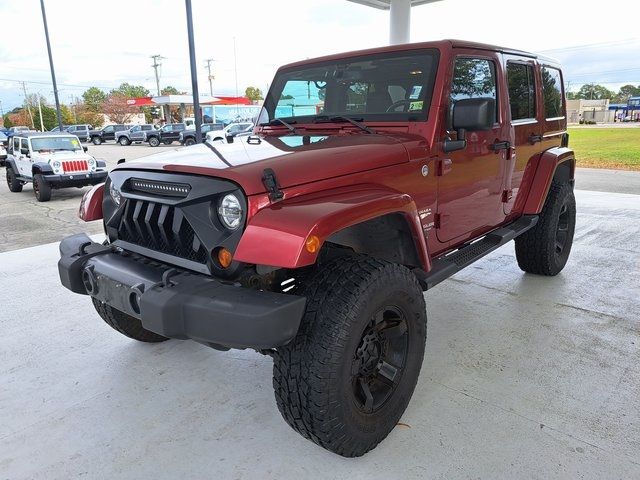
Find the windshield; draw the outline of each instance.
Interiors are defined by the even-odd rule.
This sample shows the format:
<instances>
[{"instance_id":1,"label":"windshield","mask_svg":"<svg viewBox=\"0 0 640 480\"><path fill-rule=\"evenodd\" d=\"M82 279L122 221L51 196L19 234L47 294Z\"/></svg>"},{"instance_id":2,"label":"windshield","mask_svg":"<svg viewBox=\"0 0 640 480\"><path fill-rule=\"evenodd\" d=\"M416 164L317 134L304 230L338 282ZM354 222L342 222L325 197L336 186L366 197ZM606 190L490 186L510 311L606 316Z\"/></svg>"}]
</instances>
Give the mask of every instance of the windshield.
<instances>
[{"instance_id":1,"label":"windshield","mask_svg":"<svg viewBox=\"0 0 640 480\"><path fill-rule=\"evenodd\" d=\"M82 148L77 138L72 136L58 136L54 137L31 138L31 144L32 150L40 152L47 151L60 151L65 150L72 151L81 150Z\"/></svg>"},{"instance_id":2,"label":"windshield","mask_svg":"<svg viewBox=\"0 0 640 480\"><path fill-rule=\"evenodd\" d=\"M438 58L438 51L433 49L402 52L389 52L289 68L278 73L265 101L258 123L267 123L275 118L294 119L300 123L313 121L316 116L347 116L372 121L406 121L425 120L430 103Z\"/></svg>"}]
</instances>

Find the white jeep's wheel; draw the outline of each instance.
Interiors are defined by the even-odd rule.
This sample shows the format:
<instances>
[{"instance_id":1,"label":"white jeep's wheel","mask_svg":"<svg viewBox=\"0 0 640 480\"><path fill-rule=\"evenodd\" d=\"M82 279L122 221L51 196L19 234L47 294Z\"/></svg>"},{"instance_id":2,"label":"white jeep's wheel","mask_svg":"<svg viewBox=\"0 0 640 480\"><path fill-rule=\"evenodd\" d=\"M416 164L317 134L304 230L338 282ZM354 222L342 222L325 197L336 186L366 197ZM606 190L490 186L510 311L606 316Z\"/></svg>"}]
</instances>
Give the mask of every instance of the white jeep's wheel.
<instances>
[{"instance_id":1,"label":"white jeep's wheel","mask_svg":"<svg viewBox=\"0 0 640 480\"><path fill-rule=\"evenodd\" d=\"M21 192L23 188L23 184L17 178L15 173L11 167L6 167L6 178L9 190L15 193Z\"/></svg>"},{"instance_id":2,"label":"white jeep's wheel","mask_svg":"<svg viewBox=\"0 0 640 480\"><path fill-rule=\"evenodd\" d=\"M33 181L33 188L35 196L38 202L45 202L50 200L52 191L51 187L41 174L35 174Z\"/></svg>"}]
</instances>

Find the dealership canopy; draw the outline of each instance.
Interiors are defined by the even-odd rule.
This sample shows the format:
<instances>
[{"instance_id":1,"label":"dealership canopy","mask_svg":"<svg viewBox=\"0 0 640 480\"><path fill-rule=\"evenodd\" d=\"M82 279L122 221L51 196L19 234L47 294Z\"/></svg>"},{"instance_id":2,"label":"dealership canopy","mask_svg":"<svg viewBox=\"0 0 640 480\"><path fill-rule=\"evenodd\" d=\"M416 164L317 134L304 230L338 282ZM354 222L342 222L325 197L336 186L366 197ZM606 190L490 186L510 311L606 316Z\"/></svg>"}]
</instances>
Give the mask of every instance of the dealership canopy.
<instances>
[{"instance_id":1,"label":"dealership canopy","mask_svg":"<svg viewBox=\"0 0 640 480\"><path fill-rule=\"evenodd\" d=\"M163 96L131 98L127 100L128 105L135 106L152 106L175 105L192 105L193 99L191 95L161 95ZM253 103L246 97L242 96L238 97L232 96L203 96L200 100L200 105L250 105Z\"/></svg>"},{"instance_id":2,"label":"dealership canopy","mask_svg":"<svg viewBox=\"0 0 640 480\"><path fill-rule=\"evenodd\" d=\"M411 7L429 3L433 3L442 0L347 0L352 2L384 10L390 10L390 44L410 43L410 21Z\"/></svg>"}]
</instances>

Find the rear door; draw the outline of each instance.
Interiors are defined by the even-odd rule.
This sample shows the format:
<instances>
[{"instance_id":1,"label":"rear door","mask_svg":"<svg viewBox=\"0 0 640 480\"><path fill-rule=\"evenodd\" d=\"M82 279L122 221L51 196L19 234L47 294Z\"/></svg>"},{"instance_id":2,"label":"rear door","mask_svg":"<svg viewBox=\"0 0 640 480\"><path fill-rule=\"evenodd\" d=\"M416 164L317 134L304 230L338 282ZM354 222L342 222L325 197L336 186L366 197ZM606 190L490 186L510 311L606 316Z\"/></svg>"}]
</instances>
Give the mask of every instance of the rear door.
<instances>
[{"instance_id":1,"label":"rear door","mask_svg":"<svg viewBox=\"0 0 640 480\"><path fill-rule=\"evenodd\" d=\"M31 177L32 173L32 159L30 153L26 154L21 152L26 149L27 152L30 152L29 143L28 138L14 138L14 156L18 170L19 174L26 177Z\"/></svg>"},{"instance_id":2,"label":"rear door","mask_svg":"<svg viewBox=\"0 0 640 480\"><path fill-rule=\"evenodd\" d=\"M540 153L542 140L542 127L538 115L537 96L536 61L531 58L508 55L504 56L506 70L511 135L512 157L505 160L505 181L503 189L503 206L505 214L509 214L513 208L516 197L522 181L525 169L530 160Z\"/></svg>"},{"instance_id":3,"label":"rear door","mask_svg":"<svg viewBox=\"0 0 640 480\"><path fill-rule=\"evenodd\" d=\"M452 152L443 152L438 175L438 202L436 222L437 239L441 242L460 241L477 234L482 230L487 230L504 221L504 216L501 199L504 163L507 150L500 148L509 137L509 128L505 118L503 82L498 80L503 77L501 55L491 51L458 49L451 65L449 97L442 100L448 106L443 137L455 138L456 134L452 129L451 113L456 102L468 98L493 98L496 104L495 121L491 130L466 132L467 148Z\"/></svg>"},{"instance_id":4,"label":"rear door","mask_svg":"<svg viewBox=\"0 0 640 480\"><path fill-rule=\"evenodd\" d=\"M105 141L109 140L113 140L115 136L115 128L113 125L109 125L104 128L102 132L102 139Z\"/></svg>"}]
</instances>

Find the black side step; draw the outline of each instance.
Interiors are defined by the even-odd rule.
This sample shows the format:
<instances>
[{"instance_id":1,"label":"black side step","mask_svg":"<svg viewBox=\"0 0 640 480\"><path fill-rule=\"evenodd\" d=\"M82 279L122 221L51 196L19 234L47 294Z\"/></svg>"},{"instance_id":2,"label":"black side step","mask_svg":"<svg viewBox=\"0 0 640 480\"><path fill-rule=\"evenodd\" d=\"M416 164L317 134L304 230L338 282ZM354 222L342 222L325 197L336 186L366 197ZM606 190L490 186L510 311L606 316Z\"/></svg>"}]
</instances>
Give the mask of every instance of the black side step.
<instances>
[{"instance_id":1,"label":"black side step","mask_svg":"<svg viewBox=\"0 0 640 480\"><path fill-rule=\"evenodd\" d=\"M444 280L525 232L536 225L538 221L538 215L524 215L512 223L491 232L475 242L466 245L451 253L441 256L433 261L431 270L427 273L419 269L413 270L424 290L428 290Z\"/></svg>"}]
</instances>

